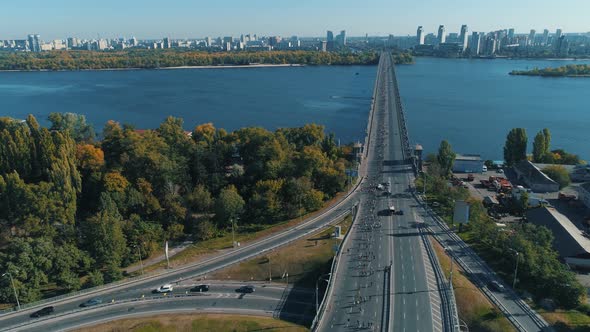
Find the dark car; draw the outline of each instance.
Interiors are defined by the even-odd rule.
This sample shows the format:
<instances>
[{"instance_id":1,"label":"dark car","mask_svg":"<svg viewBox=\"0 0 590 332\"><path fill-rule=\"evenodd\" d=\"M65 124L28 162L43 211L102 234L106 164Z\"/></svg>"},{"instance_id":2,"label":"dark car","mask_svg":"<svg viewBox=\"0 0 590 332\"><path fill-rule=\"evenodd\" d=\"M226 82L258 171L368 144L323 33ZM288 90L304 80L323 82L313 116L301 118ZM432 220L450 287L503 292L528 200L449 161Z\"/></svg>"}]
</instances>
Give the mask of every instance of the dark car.
<instances>
[{"instance_id":1,"label":"dark car","mask_svg":"<svg viewBox=\"0 0 590 332\"><path fill-rule=\"evenodd\" d=\"M251 285L246 285L248 286L243 286L237 289L236 288L236 292L243 293L253 293L255 291L255 287Z\"/></svg>"},{"instance_id":2,"label":"dark car","mask_svg":"<svg viewBox=\"0 0 590 332\"><path fill-rule=\"evenodd\" d=\"M490 288L498 292L504 292L505 288L503 285L496 281L491 281L489 284Z\"/></svg>"},{"instance_id":3,"label":"dark car","mask_svg":"<svg viewBox=\"0 0 590 332\"><path fill-rule=\"evenodd\" d=\"M201 284L203 285L198 285L190 289L191 292L205 292L209 291L209 285Z\"/></svg>"},{"instance_id":4,"label":"dark car","mask_svg":"<svg viewBox=\"0 0 590 332\"><path fill-rule=\"evenodd\" d=\"M80 303L80 307L88 307L97 305L102 304L102 299L98 298L93 298L81 304Z\"/></svg>"},{"instance_id":5,"label":"dark car","mask_svg":"<svg viewBox=\"0 0 590 332\"><path fill-rule=\"evenodd\" d=\"M48 315L54 312L54 307L52 306L48 306L50 307L45 307L31 314L30 317L36 318Z\"/></svg>"}]
</instances>

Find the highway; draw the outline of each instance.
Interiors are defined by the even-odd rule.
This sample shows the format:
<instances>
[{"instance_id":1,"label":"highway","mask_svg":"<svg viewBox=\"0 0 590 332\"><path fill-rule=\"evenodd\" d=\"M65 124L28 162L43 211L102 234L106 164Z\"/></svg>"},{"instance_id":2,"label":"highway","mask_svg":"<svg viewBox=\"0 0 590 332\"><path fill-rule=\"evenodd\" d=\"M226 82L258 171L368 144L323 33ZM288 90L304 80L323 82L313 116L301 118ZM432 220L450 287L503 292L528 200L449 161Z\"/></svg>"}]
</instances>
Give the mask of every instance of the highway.
<instances>
[{"instance_id":1,"label":"highway","mask_svg":"<svg viewBox=\"0 0 590 332\"><path fill-rule=\"evenodd\" d=\"M442 331L441 303L438 293L438 285L429 259L424 250L422 236L418 229L422 225L417 222L416 211L418 205L409 188L413 181L413 172L403 140L402 129L394 95L392 61L390 56L381 56L376 85L376 96L373 110L371 135L366 158L367 173L359 194L360 201L357 218L348 240L343 244L341 262L338 266L331 296L327 298L326 310L317 328L321 331L341 331L363 329L374 331ZM389 213L388 208L393 205L399 211L404 211L403 215ZM388 184L383 190L377 189L378 184ZM389 186L391 193L386 192Z\"/></svg>"},{"instance_id":2,"label":"highway","mask_svg":"<svg viewBox=\"0 0 590 332\"><path fill-rule=\"evenodd\" d=\"M257 286L255 293L243 294L234 291L240 284L225 284L213 283L209 292L184 294L190 285L183 286L166 295L149 295L144 299L124 301L109 303L75 312L57 312L52 315L27 321L21 326L14 326L9 329L13 331L37 331L41 328L45 331L62 331L72 329L77 329L118 318L127 318L135 316L147 316L155 314L178 313L229 313L255 315L288 318L292 321L304 323L310 321L313 317L313 299L314 295L312 291L300 292L294 292L281 285ZM284 310L283 298L289 293L290 308L295 310Z\"/></svg>"}]
</instances>

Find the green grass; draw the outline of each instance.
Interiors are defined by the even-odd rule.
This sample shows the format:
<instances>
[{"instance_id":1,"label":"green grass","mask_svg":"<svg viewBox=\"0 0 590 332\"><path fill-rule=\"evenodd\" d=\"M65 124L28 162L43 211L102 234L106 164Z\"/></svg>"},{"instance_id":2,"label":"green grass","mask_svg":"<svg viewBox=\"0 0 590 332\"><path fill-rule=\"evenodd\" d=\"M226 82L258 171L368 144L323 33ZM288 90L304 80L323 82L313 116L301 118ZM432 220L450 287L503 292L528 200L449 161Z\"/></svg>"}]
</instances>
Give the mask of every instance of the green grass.
<instances>
[{"instance_id":1,"label":"green grass","mask_svg":"<svg viewBox=\"0 0 590 332\"><path fill-rule=\"evenodd\" d=\"M272 274L273 282L287 282L286 278L281 278L285 272L289 274L289 283L295 283L300 287L311 288L315 287L315 281L320 274L327 273L335 253L334 248L342 241L329 237L335 228L331 227L271 252L216 272L209 278L222 280L259 281L267 281ZM342 228L343 233L347 232L352 221L349 215L338 223Z\"/></svg>"}]
</instances>

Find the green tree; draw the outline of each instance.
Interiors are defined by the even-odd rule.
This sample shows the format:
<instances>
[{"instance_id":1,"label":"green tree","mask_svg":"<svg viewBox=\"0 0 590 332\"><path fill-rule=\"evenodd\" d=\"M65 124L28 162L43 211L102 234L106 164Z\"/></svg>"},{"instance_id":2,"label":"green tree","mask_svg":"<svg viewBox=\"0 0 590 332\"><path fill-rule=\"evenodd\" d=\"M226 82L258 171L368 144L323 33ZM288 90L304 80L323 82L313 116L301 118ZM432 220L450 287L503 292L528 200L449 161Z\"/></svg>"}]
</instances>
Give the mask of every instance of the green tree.
<instances>
[{"instance_id":1,"label":"green tree","mask_svg":"<svg viewBox=\"0 0 590 332\"><path fill-rule=\"evenodd\" d=\"M451 174L454 162L456 155L453 151L451 145L444 139L440 144L438 151L437 158L439 164L441 168L442 173L445 177Z\"/></svg>"},{"instance_id":2,"label":"green tree","mask_svg":"<svg viewBox=\"0 0 590 332\"><path fill-rule=\"evenodd\" d=\"M204 185L200 184L195 187L191 193L187 195L186 199L188 207L195 212L206 212L210 210L213 204L213 200L211 194Z\"/></svg>"},{"instance_id":3,"label":"green tree","mask_svg":"<svg viewBox=\"0 0 590 332\"><path fill-rule=\"evenodd\" d=\"M549 166L543 169L542 171L549 177L559 184L560 188L560 189L568 186L571 182L571 180L568 172L565 168L565 167L558 165L552 165L554 166Z\"/></svg>"},{"instance_id":4,"label":"green tree","mask_svg":"<svg viewBox=\"0 0 590 332\"><path fill-rule=\"evenodd\" d=\"M506 141L504 148L504 157L505 161L508 166L512 166L521 161L526 159L527 137L525 128L513 128L507 136Z\"/></svg>"},{"instance_id":5,"label":"green tree","mask_svg":"<svg viewBox=\"0 0 590 332\"><path fill-rule=\"evenodd\" d=\"M547 149L545 143L546 145L546 140L542 130L536 134L536 135L534 139L533 146L533 161L539 163L543 163L546 159L546 155Z\"/></svg>"},{"instance_id":6,"label":"green tree","mask_svg":"<svg viewBox=\"0 0 590 332\"><path fill-rule=\"evenodd\" d=\"M245 203L244 199L240 195L237 190L235 186L231 185L223 189L222 189L219 195L215 201L214 209L215 213L215 219L218 225L225 227L230 225L230 219L235 218L241 215L244 209Z\"/></svg>"},{"instance_id":7,"label":"green tree","mask_svg":"<svg viewBox=\"0 0 590 332\"><path fill-rule=\"evenodd\" d=\"M52 125L51 126L50 130L54 130L67 132L76 142L92 142L95 138L95 132L93 127L86 122L86 117L83 115L72 113L50 113L48 118Z\"/></svg>"}]
</instances>

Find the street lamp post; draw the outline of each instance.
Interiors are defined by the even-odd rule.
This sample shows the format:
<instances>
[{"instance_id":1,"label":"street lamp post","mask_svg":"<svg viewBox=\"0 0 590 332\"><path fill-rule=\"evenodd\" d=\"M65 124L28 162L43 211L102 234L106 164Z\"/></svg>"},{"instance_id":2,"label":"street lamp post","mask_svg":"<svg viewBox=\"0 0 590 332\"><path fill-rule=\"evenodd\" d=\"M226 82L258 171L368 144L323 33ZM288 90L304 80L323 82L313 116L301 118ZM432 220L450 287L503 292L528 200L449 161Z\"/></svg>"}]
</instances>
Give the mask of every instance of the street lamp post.
<instances>
[{"instance_id":1,"label":"street lamp post","mask_svg":"<svg viewBox=\"0 0 590 332\"><path fill-rule=\"evenodd\" d=\"M320 280L325 280L323 281L329 282L329 280L323 279L326 275L327 276L331 275L331 273L327 273L327 274L322 275L316 280L315 295L315 305L316 313L317 315L319 305L318 302L319 285L318 285Z\"/></svg>"},{"instance_id":2,"label":"street lamp post","mask_svg":"<svg viewBox=\"0 0 590 332\"><path fill-rule=\"evenodd\" d=\"M517 280L517 276L519 260L519 252L517 252L515 253L516 257L516 260L514 276L513 285L513 289L515 289L516 282Z\"/></svg>"},{"instance_id":3,"label":"street lamp post","mask_svg":"<svg viewBox=\"0 0 590 332\"><path fill-rule=\"evenodd\" d=\"M140 263L140 268L142 276L144 274L142 258L141 253L141 247L138 243L137 247L138 251L138 255Z\"/></svg>"},{"instance_id":4,"label":"street lamp post","mask_svg":"<svg viewBox=\"0 0 590 332\"><path fill-rule=\"evenodd\" d=\"M14 292L15 297L18 309L19 311L21 308L20 303L18 297L17 291L15 286L14 281L11 274L8 272L7 272L3 274L2 275L3 278L6 275L8 275L11 282L12 287Z\"/></svg>"}]
</instances>

